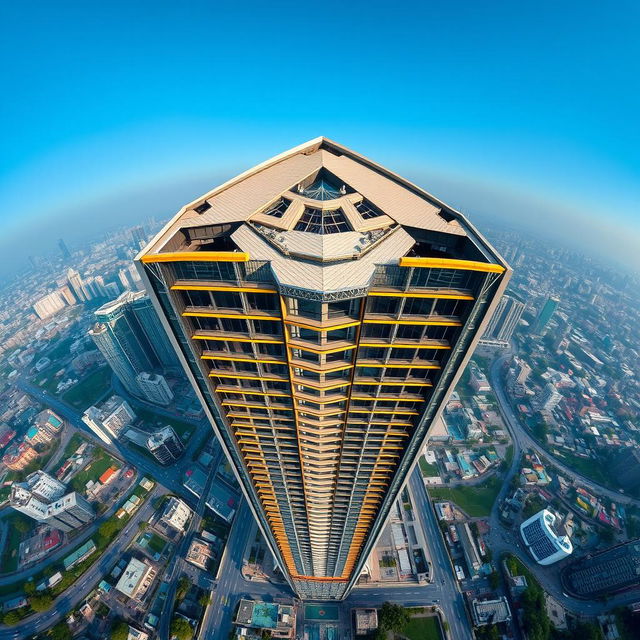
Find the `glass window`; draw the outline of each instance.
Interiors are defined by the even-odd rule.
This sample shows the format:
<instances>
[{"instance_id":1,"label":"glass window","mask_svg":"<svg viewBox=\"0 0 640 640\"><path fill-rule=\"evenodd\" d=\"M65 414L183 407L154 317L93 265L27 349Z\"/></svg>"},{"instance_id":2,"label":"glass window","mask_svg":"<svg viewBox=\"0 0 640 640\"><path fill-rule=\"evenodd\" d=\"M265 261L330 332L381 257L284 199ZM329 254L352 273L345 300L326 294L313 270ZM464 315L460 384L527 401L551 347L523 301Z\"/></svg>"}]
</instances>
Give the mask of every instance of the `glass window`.
<instances>
[{"instance_id":1,"label":"glass window","mask_svg":"<svg viewBox=\"0 0 640 640\"><path fill-rule=\"evenodd\" d=\"M397 340L407 339L414 340L420 340L424 331L424 327L416 325L400 325L397 332L396 337Z\"/></svg>"},{"instance_id":2,"label":"glass window","mask_svg":"<svg viewBox=\"0 0 640 640\"><path fill-rule=\"evenodd\" d=\"M242 309L242 303L240 294L231 292L213 292L213 297L216 308L223 309L223 308L230 309Z\"/></svg>"},{"instance_id":3,"label":"glass window","mask_svg":"<svg viewBox=\"0 0 640 640\"><path fill-rule=\"evenodd\" d=\"M389 297L370 297L368 300L368 313L390 314L394 314L398 312L399 301L397 298Z\"/></svg>"},{"instance_id":4,"label":"glass window","mask_svg":"<svg viewBox=\"0 0 640 640\"><path fill-rule=\"evenodd\" d=\"M323 210L309 207L305 207L304 211L294 228L295 231L299 231L320 234L330 234L344 232L351 230L346 218L341 209L329 210Z\"/></svg>"}]
</instances>

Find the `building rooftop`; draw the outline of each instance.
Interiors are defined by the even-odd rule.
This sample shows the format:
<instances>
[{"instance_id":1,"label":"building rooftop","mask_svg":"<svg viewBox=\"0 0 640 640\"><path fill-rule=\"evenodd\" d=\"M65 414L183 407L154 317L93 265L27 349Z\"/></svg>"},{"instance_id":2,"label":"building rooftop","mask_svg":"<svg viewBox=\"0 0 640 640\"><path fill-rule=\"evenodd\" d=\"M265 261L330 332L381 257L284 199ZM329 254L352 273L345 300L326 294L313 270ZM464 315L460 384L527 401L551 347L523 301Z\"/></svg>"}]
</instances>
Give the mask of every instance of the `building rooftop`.
<instances>
[{"instance_id":1,"label":"building rooftop","mask_svg":"<svg viewBox=\"0 0 640 640\"><path fill-rule=\"evenodd\" d=\"M511 612L506 597L503 596L497 599L481 601L474 599L472 602L472 611L475 626L483 626L489 624L493 624L507 621L511 619Z\"/></svg>"},{"instance_id":2,"label":"building rooftop","mask_svg":"<svg viewBox=\"0 0 640 640\"><path fill-rule=\"evenodd\" d=\"M400 258L407 256L442 258L454 257L498 264L499 258L478 236L473 243L465 240L474 230L461 214L406 180L352 151L325 138L318 138L271 159L238 176L184 207L156 237L145 251L144 261L154 261L153 255L196 252L235 251L246 255L248 260L270 262L270 267L260 275L286 286L297 287L303 281L305 289L332 292L366 287L376 272L376 265L397 265Z\"/></svg>"}]
</instances>

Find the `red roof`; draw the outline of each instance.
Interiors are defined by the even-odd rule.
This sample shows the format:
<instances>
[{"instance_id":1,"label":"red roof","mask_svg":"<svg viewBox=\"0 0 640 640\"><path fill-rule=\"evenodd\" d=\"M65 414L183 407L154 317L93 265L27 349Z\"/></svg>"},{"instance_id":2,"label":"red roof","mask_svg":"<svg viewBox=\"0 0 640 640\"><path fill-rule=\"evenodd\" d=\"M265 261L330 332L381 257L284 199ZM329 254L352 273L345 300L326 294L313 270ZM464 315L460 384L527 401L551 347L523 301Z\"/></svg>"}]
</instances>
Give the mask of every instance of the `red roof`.
<instances>
[{"instance_id":1,"label":"red roof","mask_svg":"<svg viewBox=\"0 0 640 640\"><path fill-rule=\"evenodd\" d=\"M99 481L103 484L105 484L109 482L109 481L114 475L118 470L118 468L116 467L111 467L108 469L100 476Z\"/></svg>"},{"instance_id":2,"label":"red roof","mask_svg":"<svg viewBox=\"0 0 640 640\"><path fill-rule=\"evenodd\" d=\"M44 545L45 551L55 547L60 544L61 540L60 532L57 530L52 530L50 534L44 538Z\"/></svg>"}]
</instances>

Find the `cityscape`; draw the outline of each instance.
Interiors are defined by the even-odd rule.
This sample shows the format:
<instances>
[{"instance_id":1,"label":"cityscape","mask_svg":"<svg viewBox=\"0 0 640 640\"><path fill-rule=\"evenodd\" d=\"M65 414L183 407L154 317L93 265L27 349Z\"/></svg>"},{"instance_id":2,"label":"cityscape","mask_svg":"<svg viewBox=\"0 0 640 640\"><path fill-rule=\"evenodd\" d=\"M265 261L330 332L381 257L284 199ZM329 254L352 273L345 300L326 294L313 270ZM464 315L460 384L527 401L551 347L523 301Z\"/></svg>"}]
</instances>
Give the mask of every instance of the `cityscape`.
<instances>
[{"instance_id":1,"label":"cityscape","mask_svg":"<svg viewBox=\"0 0 640 640\"><path fill-rule=\"evenodd\" d=\"M281 638L316 640L384 638L635 638L640 627L640 393L638 378L639 277L615 270L586 255L505 229L486 229L486 239L460 213L385 168L324 137L281 154L184 206L171 221L150 219L77 246L60 237L54 254L29 257L30 267L6 285L1 297L0 534L0 638L172 639Z\"/></svg>"}]
</instances>

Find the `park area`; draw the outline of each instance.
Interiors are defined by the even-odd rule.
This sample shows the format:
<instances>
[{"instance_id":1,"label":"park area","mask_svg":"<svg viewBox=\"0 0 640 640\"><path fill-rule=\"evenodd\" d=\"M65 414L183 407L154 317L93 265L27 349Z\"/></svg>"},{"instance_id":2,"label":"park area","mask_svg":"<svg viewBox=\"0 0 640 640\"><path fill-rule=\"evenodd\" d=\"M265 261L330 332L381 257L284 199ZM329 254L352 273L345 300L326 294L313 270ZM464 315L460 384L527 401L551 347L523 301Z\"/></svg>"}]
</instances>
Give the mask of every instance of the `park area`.
<instances>
[{"instance_id":1,"label":"park area","mask_svg":"<svg viewBox=\"0 0 640 640\"><path fill-rule=\"evenodd\" d=\"M400 634L396 634L396 638L405 638L409 640L442 640L443 636L438 618L435 616L430 616L426 617L412 617L404 628Z\"/></svg>"},{"instance_id":2,"label":"park area","mask_svg":"<svg viewBox=\"0 0 640 640\"><path fill-rule=\"evenodd\" d=\"M436 501L443 500L449 501L454 503L468 515L471 517L484 517L489 516L493 505L497 497L502 485L501 479L494 476L480 484L446 488L428 488L428 492L431 498Z\"/></svg>"},{"instance_id":3,"label":"park area","mask_svg":"<svg viewBox=\"0 0 640 640\"><path fill-rule=\"evenodd\" d=\"M85 493L87 483L91 481L96 482L109 468L114 467L120 469L122 465L119 461L110 455L100 447L96 447L93 453L93 457L90 463L87 465L72 478L70 485L74 490L80 493Z\"/></svg>"},{"instance_id":4,"label":"park area","mask_svg":"<svg viewBox=\"0 0 640 640\"><path fill-rule=\"evenodd\" d=\"M85 409L94 404L110 390L112 372L110 367L105 366L97 369L85 377L62 395L61 399L68 404L78 409Z\"/></svg>"}]
</instances>

